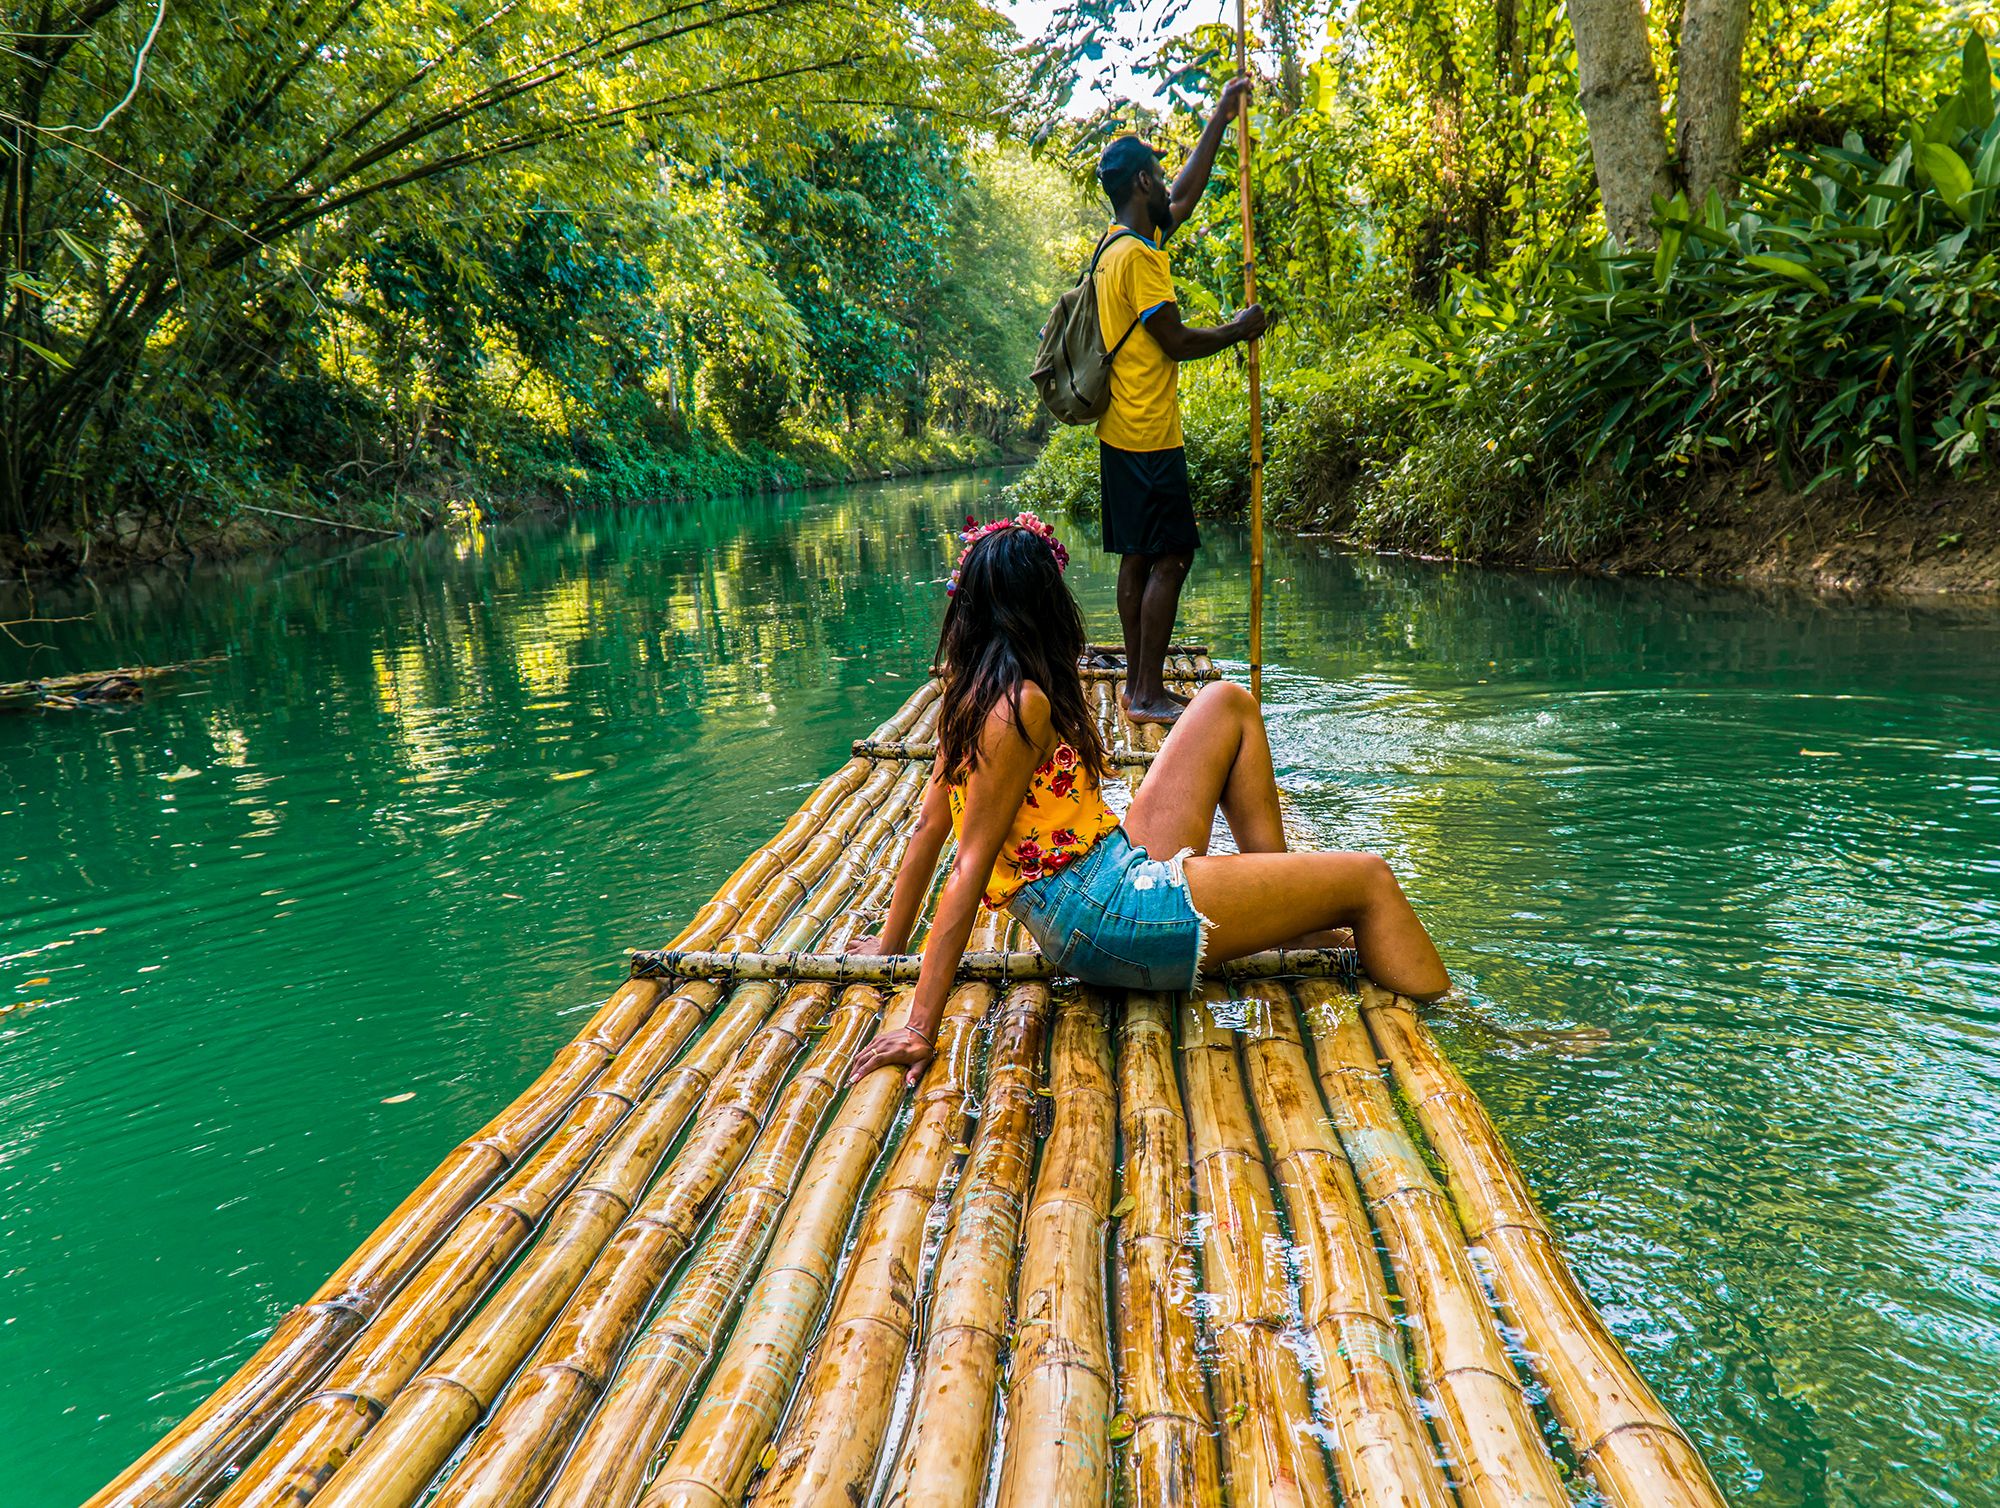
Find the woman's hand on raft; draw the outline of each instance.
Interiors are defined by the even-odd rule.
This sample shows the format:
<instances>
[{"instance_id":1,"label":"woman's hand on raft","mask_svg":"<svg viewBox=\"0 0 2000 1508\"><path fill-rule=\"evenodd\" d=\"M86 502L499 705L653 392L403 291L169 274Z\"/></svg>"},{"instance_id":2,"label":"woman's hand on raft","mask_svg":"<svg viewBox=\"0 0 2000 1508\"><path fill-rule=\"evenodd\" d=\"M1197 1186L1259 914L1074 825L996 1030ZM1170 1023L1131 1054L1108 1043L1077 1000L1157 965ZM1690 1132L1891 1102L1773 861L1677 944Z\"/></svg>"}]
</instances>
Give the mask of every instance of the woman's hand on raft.
<instances>
[{"instance_id":1,"label":"woman's hand on raft","mask_svg":"<svg viewBox=\"0 0 2000 1508\"><path fill-rule=\"evenodd\" d=\"M934 1055L933 1045L919 1032L908 1026L877 1035L857 1056L847 1082L854 1085L877 1068L893 1065L907 1069L904 1079L905 1087L914 1087Z\"/></svg>"}]
</instances>

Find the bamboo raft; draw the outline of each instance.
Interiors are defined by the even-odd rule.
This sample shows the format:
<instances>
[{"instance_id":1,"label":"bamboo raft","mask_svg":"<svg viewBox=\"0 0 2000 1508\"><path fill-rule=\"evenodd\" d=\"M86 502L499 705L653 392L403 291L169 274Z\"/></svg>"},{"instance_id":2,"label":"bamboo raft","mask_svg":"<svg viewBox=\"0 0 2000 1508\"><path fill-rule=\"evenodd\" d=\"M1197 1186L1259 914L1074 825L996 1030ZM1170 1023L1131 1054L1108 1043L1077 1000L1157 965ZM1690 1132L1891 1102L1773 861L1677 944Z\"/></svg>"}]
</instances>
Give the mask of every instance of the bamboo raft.
<instances>
[{"instance_id":1,"label":"bamboo raft","mask_svg":"<svg viewBox=\"0 0 2000 1508\"><path fill-rule=\"evenodd\" d=\"M1252 959L1195 997L1110 996L1054 979L1005 916L982 919L914 1097L890 1068L843 1092L846 1069L871 1034L907 1018L909 961L839 959L884 907L920 798L938 693L928 682L741 867L665 949L636 956L633 973L514 1102L455 1150L207 1401L92 1500L91 1508L316 1504L316 1508L708 1508L821 1504L938 1508L1233 1504L1237 1508L1567 1505L1579 1476L1614 1508L1713 1508L1724 1501L1699 1455L1632 1365L1580 1287L1500 1136L1410 1004L1369 984L1341 948ZM1087 685L1127 783L1136 788L1164 730L1127 723L1102 677ZM1180 646L1171 670L1187 685L1214 674L1200 646Z\"/></svg>"}]
</instances>

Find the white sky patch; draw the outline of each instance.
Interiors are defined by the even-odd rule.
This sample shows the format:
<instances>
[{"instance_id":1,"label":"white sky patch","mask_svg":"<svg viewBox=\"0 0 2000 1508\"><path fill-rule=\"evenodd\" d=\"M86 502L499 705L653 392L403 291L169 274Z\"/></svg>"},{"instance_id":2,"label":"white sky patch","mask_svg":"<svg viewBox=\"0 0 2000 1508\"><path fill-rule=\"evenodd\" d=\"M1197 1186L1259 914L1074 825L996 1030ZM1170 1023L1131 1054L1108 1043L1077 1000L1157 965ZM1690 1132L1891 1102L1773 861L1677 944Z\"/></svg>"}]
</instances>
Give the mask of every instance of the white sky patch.
<instances>
[{"instance_id":1,"label":"white sky patch","mask_svg":"<svg viewBox=\"0 0 2000 1508\"><path fill-rule=\"evenodd\" d=\"M1142 70L1165 41L1217 21L1234 26L1235 0L1140 0L1137 5L1120 13L1105 40L1102 59L1078 63L1078 85L1067 109L1071 115L1089 115L1110 99L1122 97L1141 103L1157 103L1158 83ZM1066 0L996 0L999 9L1009 16L1024 39L1032 41L1046 34L1053 16L1066 7Z\"/></svg>"}]
</instances>

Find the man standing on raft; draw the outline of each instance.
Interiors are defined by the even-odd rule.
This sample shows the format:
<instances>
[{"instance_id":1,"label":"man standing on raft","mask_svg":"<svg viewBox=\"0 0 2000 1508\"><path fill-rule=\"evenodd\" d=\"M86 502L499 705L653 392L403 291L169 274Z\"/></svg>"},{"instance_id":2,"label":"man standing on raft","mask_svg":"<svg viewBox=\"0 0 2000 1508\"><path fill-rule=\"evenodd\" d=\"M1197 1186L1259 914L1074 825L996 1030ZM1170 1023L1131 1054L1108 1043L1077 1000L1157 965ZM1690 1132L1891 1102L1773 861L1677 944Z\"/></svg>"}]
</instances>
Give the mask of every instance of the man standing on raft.
<instances>
[{"instance_id":1,"label":"man standing on raft","mask_svg":"<svg viewBox=\"0 0 2000 1508\"><path fill-rule=\"evenodd\" d=\"M1205 190L1223 132L1250 94L1247 78L1228 82L1192 154L1170 186L1156 150L1134 135L1117 138L1102 153L1097 174L1115 212L1095 278L1100 328L1108 345L1129 333L1111 366L1110 407L1098 423L1103 549L1122 557L1117 594L1127 667L1124 703L1134 722L1172 723L1186 704L1165 689L1163 670L1183 584L1200 540L1192 508L1177 391L1178 363L1212 355L1262 334L1268 322L1259 305L1251 305L1222 326L1188 328L1178 310L1164 241L1192 212Z\"/></svg>"}]
</instances>

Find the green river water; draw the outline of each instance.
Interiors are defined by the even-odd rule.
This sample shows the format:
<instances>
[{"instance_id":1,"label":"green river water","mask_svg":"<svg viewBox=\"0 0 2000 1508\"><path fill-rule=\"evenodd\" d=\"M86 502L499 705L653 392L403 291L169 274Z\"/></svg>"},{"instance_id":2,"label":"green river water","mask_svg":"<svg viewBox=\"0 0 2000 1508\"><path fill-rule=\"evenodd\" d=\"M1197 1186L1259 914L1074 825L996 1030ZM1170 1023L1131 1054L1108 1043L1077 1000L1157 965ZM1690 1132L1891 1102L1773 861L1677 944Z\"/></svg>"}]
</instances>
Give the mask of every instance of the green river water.
<instances>
[{"instance_id":1,"label":"green river water","mask_svg":"<svg viewBox=\"0 0 2000 1508\"><path fill-rule=\"evenodd\" d=\"M0 675L223 655L127 712L0 714L0 1501L25 1506L77 1502L195 1404L440 1158L534 1075L620 977L621 948L659 943L917 681L940 609L949 530L967 512L996 512L989 477L618 513L143 580L37 600L39 656L0 641ZM1436 1027L1509 1139L1606 1317L1741 1503L2000 1505L2000 608L1859 606L1729 589L1453 568L1274 543L1266 692L1283 783L1320 842L1390 854L1471 998ZM1191 579L1185 631L1240 657L1247 591L1242 543L1216 532ZM1111 572L1083 546L1070 572L1100 635L1112 636ZM1599 1044L1536 1034L1602 1027Z\"/></svg>"}]
</instances>

